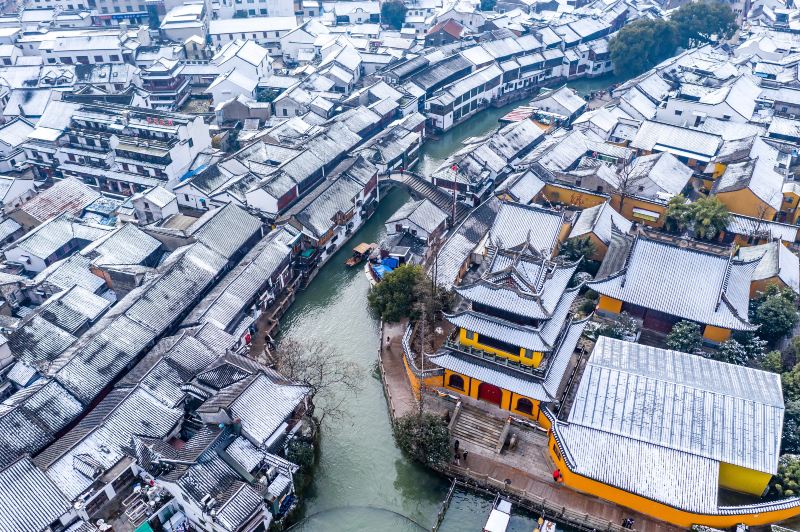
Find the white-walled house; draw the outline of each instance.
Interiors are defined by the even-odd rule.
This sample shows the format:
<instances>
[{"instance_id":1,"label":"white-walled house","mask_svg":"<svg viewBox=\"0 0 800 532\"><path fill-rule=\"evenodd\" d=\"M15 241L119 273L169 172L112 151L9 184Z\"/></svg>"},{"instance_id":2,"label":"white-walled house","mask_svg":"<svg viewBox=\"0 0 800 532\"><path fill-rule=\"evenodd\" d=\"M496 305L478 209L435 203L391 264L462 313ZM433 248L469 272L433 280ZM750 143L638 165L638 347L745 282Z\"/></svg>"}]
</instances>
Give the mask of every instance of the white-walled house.
<instances>
[{"instance_id":1,"label":"white-walled house","mask_svg":"<svg viewBox=\"0 0 800 532\"><path fill-rule=\"evenodd\" d=\"M205 91L206 94L211 94L215 105L239 96L255 97L258 80L251 77L237 70L231 70L229 72L219 75Z\"/></svg>"},{"instance_id":2,"label":"white-walled house","mask_svg":"<svg viewBox=\"0 0 800 532\"><path fill-rule=\"evenodd\" d=\"M0 174L11 172L22 167L26 160L24 151L21 146L27 141L27 137L34 129L34 125L23 117L18 117L0 126Z\"/></svg>"},{"instance_id":3,"label":"white-walled house","mask_svg":"<svg viewBox=\"0 0 800 532\"><path fill-rule=\"evenodd\" d=\"M215 54L210 61L211 65L218 67L218 73L224 73L234 69L257 80L272 74L272 59L269 55L268 50L252 40L237 39L223 45Z\"/></svg>"},{"instance_id":4,"label":"white-walled house","mask_svg":"<svg viewBox=\"0 0 800 532\"><path fill-rule=\"evenodd\" d=\"M257 17L241 18L222 20L213 20L209 22L209 35L212 46L219 47L231 41L238 39L244 40L249 39L253 40L260 45L266 48L270 55L277 55L281 54L280 43L280 38L298 26L295 16L286 16L264 17Z\"/></svg>"}]
</instances>

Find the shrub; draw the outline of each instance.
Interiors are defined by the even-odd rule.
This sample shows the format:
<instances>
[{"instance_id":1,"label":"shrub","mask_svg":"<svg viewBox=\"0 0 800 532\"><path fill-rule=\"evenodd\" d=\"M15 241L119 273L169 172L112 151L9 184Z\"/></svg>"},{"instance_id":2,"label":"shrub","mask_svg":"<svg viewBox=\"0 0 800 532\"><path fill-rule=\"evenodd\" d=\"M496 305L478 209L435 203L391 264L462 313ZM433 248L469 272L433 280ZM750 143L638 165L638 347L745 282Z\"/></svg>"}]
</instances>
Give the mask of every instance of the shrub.
<instances>
[{"instance_id":1,"label":"shrub","mask_svg":"<svg viewBox=\"0 0 800 532\"><path fill-rule=\"evenodd\" d=\"M759 325L758 334L773 345L790 332L800 317L797 308L797 296L791 289L774 285L771 285L751 303L750 312L750 319L752 323Z\"/></svg>"},{"instance_id":2,"label":"shrub","mask_svg":"<svg viewBox=\"0 0 800 532\"><path fill-rule=\"evenodd\" d=\"M433 465L447 462L450 458L449 429L442 418L430 413L412 413L405 415L397 420L393 429L395 440L402 451L411 458L421 463Z\"/></svg>"},{"instance_id":3,"label":"shrub","mask_svg":"<svg viewBox=\"0 0 800 532\"><path fill-rule=\"evenodd\" d=\"M665 343L671 349L684 352L691 353L700 348L702 341L700 330L700 326L696 323L684 320L675 324L669 334L667 335Z\"/></svg>"}]
</instances>

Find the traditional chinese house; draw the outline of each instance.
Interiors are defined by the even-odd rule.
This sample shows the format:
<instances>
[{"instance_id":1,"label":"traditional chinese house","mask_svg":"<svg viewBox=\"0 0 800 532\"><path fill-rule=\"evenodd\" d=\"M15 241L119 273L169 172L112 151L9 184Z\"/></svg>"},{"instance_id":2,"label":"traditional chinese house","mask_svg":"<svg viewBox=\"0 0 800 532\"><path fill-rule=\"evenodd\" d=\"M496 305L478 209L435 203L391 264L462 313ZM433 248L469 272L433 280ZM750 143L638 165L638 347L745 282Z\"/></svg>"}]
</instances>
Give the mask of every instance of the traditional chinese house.
<instances>
[{"instance_id":1,"label":"traditional chinese house","mask_svg":"<svg viewBox=\"0 0 800 532\"><path fill-rule=\"evenodd\" d=\"M570 308L578 294L578 288L567 289L568 284L579 263L551 260L524 244L514 249L490 248L485 272L476 280L466 282L455 290L468 304L466 309L445 317L456 329L454 337L430 360L444 369L444 387L450 390L498 405L502 409L536 419L540 416L540 404L552 402L558 397L562 382L585 324L571 320Z\"/></svg>"}]
</instances>

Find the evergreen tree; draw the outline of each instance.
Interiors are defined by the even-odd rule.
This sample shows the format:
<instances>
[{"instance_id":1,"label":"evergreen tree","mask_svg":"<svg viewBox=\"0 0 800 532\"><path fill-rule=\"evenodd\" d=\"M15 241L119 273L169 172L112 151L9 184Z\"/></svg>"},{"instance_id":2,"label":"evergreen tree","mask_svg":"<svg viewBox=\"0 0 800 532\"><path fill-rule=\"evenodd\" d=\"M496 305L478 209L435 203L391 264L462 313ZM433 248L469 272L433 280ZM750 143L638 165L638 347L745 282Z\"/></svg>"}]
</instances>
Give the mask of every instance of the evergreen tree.
<instances>
[{"instance_id":1,"label":"evergreen tree","mask_svg":"<svg viewBox=\"0 0 800 532\"><path fill-rule=\"evenodd\" d=\"M677 323L673 326L670 332L667 336L665 342L668 348L674 350L688 353L692 353L701 347L702 340L700 326L696 323L684 320Z\"/></svg>"},{"instance_id":2,"label":"evergreen tree","mask_svg":"<svg viewBox=\"0 0 800 532\"><path fill-rule=\"evenodd\" d=\"M393 0L382 3L381 7L381 19L383 23L397 30L401 29L405 20L406 8L403 2L396 0Z\"/></svg>"}]
</instances>

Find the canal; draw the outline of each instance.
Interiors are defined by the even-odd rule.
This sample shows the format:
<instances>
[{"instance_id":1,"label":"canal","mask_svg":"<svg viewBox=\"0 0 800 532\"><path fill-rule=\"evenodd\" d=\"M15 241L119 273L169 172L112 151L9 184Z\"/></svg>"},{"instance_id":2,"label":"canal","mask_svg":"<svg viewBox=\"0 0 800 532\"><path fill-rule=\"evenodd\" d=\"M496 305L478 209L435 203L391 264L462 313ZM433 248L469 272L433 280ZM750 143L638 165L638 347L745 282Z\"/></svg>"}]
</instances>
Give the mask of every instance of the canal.
<instances>
[{"instance_id":1,"label":"canal","mask_svg":"<svg viewBox=\"0 0 800 532\"><path fill-rule=\"evenodd\" d=\"M374 215L350 241L332 257L305 291L301 293L282 320L281 335L304 339L324 340L345 355L362 370L364 386L359 395L349 396L346 403L347 417L323 427L319 464L312 484L306 494L306 519L293 529L312 532L367 531L407 531L430 530L449 483L425 468L406 460L394 444L383 388L373 372L379 345L379 323L368 312L366 301L369 284L361 268L346 269L344 265L352 247L360 242L379 242L385 233L383 222L409 198L402 190L395 190L383 198ZM424 143L418 169L427 176L458 148L465 138L484 134L496 127L498 118L525 102L519 101L500 108L487 109L435 141ZM491 507L491 500L471 493L457 492L442 528L445 532L480 530ZM613 81L606 77L593 80L583 80L570 85L583 94L606 87ZM531 517L516 516L513 523L512 530L531 531L534 523Z\"/></svg>"}]
</instances>

